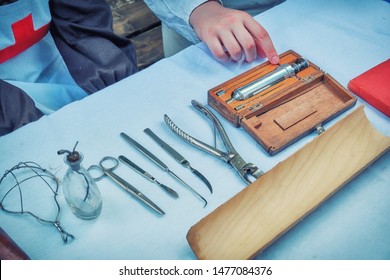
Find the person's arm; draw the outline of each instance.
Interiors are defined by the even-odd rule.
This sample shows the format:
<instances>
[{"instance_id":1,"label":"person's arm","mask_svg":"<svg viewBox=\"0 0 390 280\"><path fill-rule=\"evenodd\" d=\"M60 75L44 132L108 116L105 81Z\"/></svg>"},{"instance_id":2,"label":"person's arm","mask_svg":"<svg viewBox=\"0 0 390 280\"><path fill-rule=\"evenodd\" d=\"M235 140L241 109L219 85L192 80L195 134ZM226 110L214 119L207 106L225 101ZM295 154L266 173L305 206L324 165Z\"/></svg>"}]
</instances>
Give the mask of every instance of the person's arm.
<instances>
[{"instance_id":1,"label":"person's arm","mask_svg":"<svg viewBox=\"0 0 390 280\"><path fill-rule=\"evenodd\" d=\"M0 80L0 136L5 135L21 127L26 124L37 120L43 116L43 113L35 107L35 105L33 101L24 91L17 87L10 84L10 83Z\"/></svg>"},{"instance_id":2,"label":"person's arm","mask_svg":"<svg viewBox=\"0 0 390 280\"><path fill-rule=\"evenodd\" d=\"M77 84L85 91L89 93L93 93L119 81L120 80L138 71L136 63L136 54L134 45L129 39L119 36L114 31L112 25L112 12L106 0L93 0L95 1L83 0L72 1L64 0L50 0L50 9L52 18L50 30L55 43L70 73Z\"/></svg>"},{"instance_id":3,"label":"person's arm","mask_svg":"<svg viewBox=\"0 0 390 280\"><path fill-rule=\"evenodd\" d=\"M147 5L160 20L166 25L170 28L174 30L192 43L196 43L200 42L200 40L192 27L189 23L189 19L190 15L195 8L204 3L208 0L158 0L160 1L152 0L143 0Z\"/></svg>"},{"instance_id":4,"label":"person's arm","mask_svg":"<svg viewBox=\"0 0 390 280\"><path fill-rule=\"evenodd\" d=\"M194 9L190 16L189 21L198 36L209 48L215 57L222 61L226 61L230 59L237 61L241 59L243 54L248 62L255 60L257 56L263 57L267 57L271 63L276 64L279 62L279 57L273 45L271 38L265 29L251 16L245 12L226 8L221 5L216 1L208 1Z\"/></svg>"},{"instance_id":5,"label":"person's arm","mask_svg":"<svg viewBox=\"0 0 390 280\"><path fill-rule=\"evenodd\" d=\"M279 62L279 57L266 30L246 12L226 8L222 6L221 1L214 0L210 1L200 0L162 0L158 1L150 0L143 0L156 15L165 24L193 43L197 43L200 39L207 45L215 57L221 61L225 61L231 58L237 61L242 58L243 53L248 62L252 61L259 56L268 58L271 63L275 64Z\"/></svg>"}]
</instances>

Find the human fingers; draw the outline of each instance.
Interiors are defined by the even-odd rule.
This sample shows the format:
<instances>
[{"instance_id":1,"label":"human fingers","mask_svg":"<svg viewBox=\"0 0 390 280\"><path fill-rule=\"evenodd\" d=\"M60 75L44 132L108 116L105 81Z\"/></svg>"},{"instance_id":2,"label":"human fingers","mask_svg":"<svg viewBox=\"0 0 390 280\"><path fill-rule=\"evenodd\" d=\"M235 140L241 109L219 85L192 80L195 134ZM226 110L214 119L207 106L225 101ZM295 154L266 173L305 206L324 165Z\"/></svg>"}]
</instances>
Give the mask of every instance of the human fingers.
<instances>
[{"instance_id":1,"label":"human fingers","mask_svg":"<svg viewBox=\"0 0 390 280\"><path fill-rule=\"evenodd\" d=\"M260 56L267 57L269 61L273 64L275 64L279 63L279 58L278 54L275 49L272 41L267 31L256 21L252 18L250 18L245 21L245 26L249 32L252 36L256 44L257 50L257 52Z\"/></svg>"},{"instance_id":2,"label":"human fingers","mask_svg":"<svg viewBox=\"0 0 390 280\"><path fill-rule=\"evenodd\" d=\"M239 61L242 57L243 51L240 43L237 39L233 32L230 30L222 30L219 34L218 36L221 43L232 60L237 61Z\"/></svg>"},{"instance_id":3,"label":"human fingers","mask_svg":"<svg viewBox=\"0 0 390 280\"><path fill-rule=\"evenodd\" d=\"M241 24L232 28L233 33L234 37L240 46L240 52L244 52L245 58L247 62L251 62L255 60L257 56L256 42L252 36L245 27Z\"/></svg>"},{"instance_id":4,"label":"human fingers","mask_svg":"<svg viewBox=\"0 0 390 280\"><path fill-rule=\"evenodd\" d=\"M208 47L212 54L219 60L223 62L225 62L229 60L230 58L230 56L224 48L221 41L220 41L218 37L214 36L215 37L205 38L203 41Z\"/></svg>"}]
</instances>

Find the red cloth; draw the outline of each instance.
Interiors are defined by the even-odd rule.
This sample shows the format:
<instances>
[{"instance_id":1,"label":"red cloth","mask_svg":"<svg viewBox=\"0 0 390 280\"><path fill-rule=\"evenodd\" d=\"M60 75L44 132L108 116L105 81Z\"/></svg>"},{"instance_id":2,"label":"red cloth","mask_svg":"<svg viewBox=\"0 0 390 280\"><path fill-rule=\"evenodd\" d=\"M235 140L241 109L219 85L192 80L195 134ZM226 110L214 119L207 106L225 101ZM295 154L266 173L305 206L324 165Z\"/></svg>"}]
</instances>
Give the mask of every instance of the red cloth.
<instances>
[{"instance_id":1,"label":"red cloth","mask_svg":"<svg viewBox=\"0 0 390 280\"><path fill-rule=\"evenodd\" d=\"M351 91L363 99L377 109L383 113L388 117L390 117L390 58L363 73L353 79L349 82L348 87Z\"/></svg>"}]
</instances>

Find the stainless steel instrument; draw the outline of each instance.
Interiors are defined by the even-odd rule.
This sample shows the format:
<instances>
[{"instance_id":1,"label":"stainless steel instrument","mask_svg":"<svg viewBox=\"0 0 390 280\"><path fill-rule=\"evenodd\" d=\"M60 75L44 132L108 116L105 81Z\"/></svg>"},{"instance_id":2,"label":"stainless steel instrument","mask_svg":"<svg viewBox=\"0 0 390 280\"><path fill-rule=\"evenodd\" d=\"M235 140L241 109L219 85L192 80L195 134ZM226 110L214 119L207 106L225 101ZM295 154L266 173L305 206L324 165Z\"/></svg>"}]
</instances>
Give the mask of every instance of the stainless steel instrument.
<instances>
[{"instance_id":1,"label":"stainless steel instrument","mask_svg":"<svg viewBox=\"0 0 390 280\"><path fill-rule=\"evenodd\" d=\"M192 99L192 104L197 110L201 112L211 120L219 133L224 144L228 152L224 152L201 141L191 136L182 130L177 126L173 122L167 115L164 115L165 122L172 131L177 135L190 144L230 164L238 173L241 177L246 183L250 184L251 182L248 177L249 175L255 178L259 178L263 173L259 168L252 163L246 163L238 153L233 146L227 134L222 125L215 115L208 109L198 102Z\"/></svg>"},{"instance_id":2,"label":"stainless steel instrument","mask_svg":"<svg viewBox=\"0 0 390 280\"><path fill-rule=\"evenodd\" d=\"M202 180L206 185L212 194L212 187L210 183L205 177L205 176L201 174L198 170L194 169L190 164L187 159L186 159L178 152L168 144L159 137L151 130L147 128L143 131L148 135L170 155L175 159L178 163L187 168Z\"/></svg>"},{"instance_id":3,"label":"stainless steel instrument","mask_svg":"<svg viewBox=\"0 0 390 280\"><path fill-rule=\"evenodd\" d=\"M101 160L98 165L93 165L88 168L88 170L95 181L99 181L105 176L107 176L135 198L142 203L161 215L166 213L141 192L136 188L119 176L112 171L117 168L119 163L117 159L113 157L109 156L104 156ZM93 173L97 172L98 175L94 176Z\"/></svg>"},{"instance_id":4,"label":"stainless steel instrument","mask_svg":"<svg viewBox=\"0 0 390 280\"><path fill-rule=\"evenodd\" d=\"M147 172L133 162L125 156L122 155L117 158L120 160L120 161L134 170L145 178L161 187L164 190L170 195L175 198L178 198L178 195L176 191L175 191L169 187L161 183L155 178Z\"/></svg>"},{"instance_id":5,"label":"stainless steel instrument","mask_svg":"<svg viewBox=\"0 0 390 280\"><path fill-rule=\"evenodd\" d=\"M245 85L234 90L231 98L226 103L230 103L236 100L240 101L245 100L278 83L293 76L304 69L306 69L309 65L308 61L303 58L299 58L295 63L289 64L283 64L273 71Z\"/></svg>"},{"instance_id":6,"label":"stainless steel instrument","mask_svg":"<svg viewBox=\"0 0 390 280\"><path fill-rule=\"evenodd\" d=\"M120 135L124 139L131 145L143 154L158 166L189 189L189 190L205 203L204 208L207 204L207 201L203 197L184 181L178 176L169 169L167 165L163 163L163 162L144 147L126 134L122 132Z\"/></svg>"}]
</instances>

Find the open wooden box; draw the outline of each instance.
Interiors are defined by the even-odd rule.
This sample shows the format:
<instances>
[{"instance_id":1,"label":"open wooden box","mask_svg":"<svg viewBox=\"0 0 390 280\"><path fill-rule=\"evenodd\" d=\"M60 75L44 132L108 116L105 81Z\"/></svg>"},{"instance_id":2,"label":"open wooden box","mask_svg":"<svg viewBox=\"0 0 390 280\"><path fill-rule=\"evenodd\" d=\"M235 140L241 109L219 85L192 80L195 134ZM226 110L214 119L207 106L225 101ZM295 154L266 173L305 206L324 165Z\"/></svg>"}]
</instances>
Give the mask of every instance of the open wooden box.
<instances>
[{"instance_id":1,"label":"open wooden box","mask_svg":"<svg viewBox=\"0 0 390 280\"><path fill-rule=\"evenodd\" d=\"M325 73L313 63L309 62L309 67L299 72L294 76L276 84L245 100L240 101L236 100L229 103L227 102L232 96L234 90L255 80L274 70L279 66L266 62L213 88L208 91L208 104L216 110L237 127L241 126L263 147L268 154L273 155L277 153L314 130L321 130L323 124L350 108L356 103L356 98L352 95L330 75ZM280 55L280 65L293 63L302 56L290 50Z\"/></svg>"}]
</instances>

